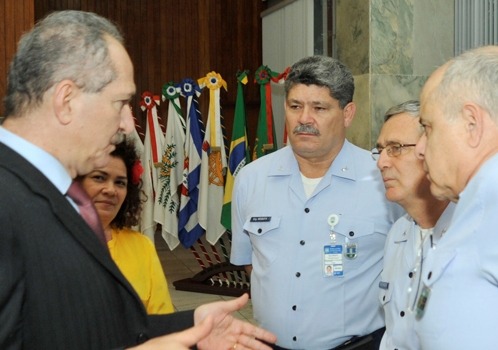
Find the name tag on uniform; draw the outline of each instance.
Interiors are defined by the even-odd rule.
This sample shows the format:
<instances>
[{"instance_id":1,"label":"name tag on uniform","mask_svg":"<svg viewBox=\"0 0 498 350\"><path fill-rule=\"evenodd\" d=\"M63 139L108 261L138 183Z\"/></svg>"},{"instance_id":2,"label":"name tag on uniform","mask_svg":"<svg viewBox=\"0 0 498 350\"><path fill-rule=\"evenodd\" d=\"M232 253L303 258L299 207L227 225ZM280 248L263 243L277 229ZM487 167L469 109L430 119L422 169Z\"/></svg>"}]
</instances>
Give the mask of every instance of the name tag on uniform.
<instances>
[{"instance_id":1,"label":"name tag on uniform","mask_svg":"<svg viewBox=\"0 0 498 350\"><path fill-rule=\"evenodd\" d=\"M269 222L271 221L271 217L269 216L263 216L261 217L251 217L250 222Z\"/></svg>"},{"instance_id":2,"label":"name tag on uniform","mask_svg":"<svg viewBox=\"0 0 498 350\"><path fill-rule=\"evenodd\" d=\"M379 284L379 288L381 289L388 290L389 288L389 284L388 282L380 281Z\"/></svg>"}]
</instances>

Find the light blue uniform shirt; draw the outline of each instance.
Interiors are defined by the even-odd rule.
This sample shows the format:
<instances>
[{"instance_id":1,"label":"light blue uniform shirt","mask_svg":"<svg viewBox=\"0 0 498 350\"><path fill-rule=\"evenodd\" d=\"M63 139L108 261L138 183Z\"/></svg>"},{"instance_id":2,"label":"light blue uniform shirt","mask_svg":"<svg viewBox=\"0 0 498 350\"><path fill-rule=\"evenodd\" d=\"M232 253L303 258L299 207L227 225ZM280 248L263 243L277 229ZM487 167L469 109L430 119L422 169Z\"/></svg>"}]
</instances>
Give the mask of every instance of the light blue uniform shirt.
<instances>
[{"instance_id":1,"label":"light blue uniform shirt","mask_svg":"<svg viewBox=\"0 0 498 350\"><path fill-rule=\"evenodd\" d=\"M422 277L422 282L430 291L422 318L415 322L415 328L420 340L422 349L453 350L466 349L498 349L498 154L482 165L461 194L453 216L452 223L435 250L430 251L424 263Z\"/></svg>"},{"instance_id":2,"label":"light blue uniform shirt","mask_svg":"<svg viewBox=\"0 0 498 350\"><path fill-rule=\"evenodd\" d=\"M47 177L62 194L66 193L72 181L71 177L67 171L59 161L49 153L20 137L12 133L6 129L0 126L0 142L12 149L28 161Z\"/></svg>"},{"instance_id":3,"label":"light blue uniform shirt","mask_svg":"<svg viewBox=\"0 0 498 350\"><path fill-rule=\"evenodd\" d=\"M425 237L423 250L416 246L418 241L415 236L420 235L421 229L408 214L398 219L391 229L387 237L384 258L384 266L381 276L379 299L384 308L386 328L380 347L381 350L392 350L396 349L411 350L417 350L421 348L413 328L414 314L408 310L413 306L413 301L420 275L420 270L416 271L417 261L423 255L427 255L428 251L434 248L440 238L447 230L455 207L454 203L449 203L433 229L432 237ZM410 292L411 298L408 291L410 287L414 289Z\"/></svg>"},{"instance_id":4,"label":"light blue uniform shirt","mask_svg":"<svg viewBox=\"0 0 498 350\"><path fill-rule=\"evenodd\" d=\"M386 235L393 222L392 205L385 200L383 184L375 163L368 152L357 147L346 141L342 149L310 198L306 197L298 165L291 148L287 147L263 157L245 166L237 176L232 201L232 221L233 235L231 261L237 265L252 264L251 289L254 317L261 326L276 334L278 346L293 349L321 350L333 348L356 335L365 335L384 326L383 312L378 301L378 285L382 264L382 258ZM332 244L328 219L331 214L339 215L339 223L335 226L336 244L343 245L347 242L357 244L357 257L353 259L343 258L344 277L324 276L323 254L324 246Z\"/></svg>"}]
</instances>

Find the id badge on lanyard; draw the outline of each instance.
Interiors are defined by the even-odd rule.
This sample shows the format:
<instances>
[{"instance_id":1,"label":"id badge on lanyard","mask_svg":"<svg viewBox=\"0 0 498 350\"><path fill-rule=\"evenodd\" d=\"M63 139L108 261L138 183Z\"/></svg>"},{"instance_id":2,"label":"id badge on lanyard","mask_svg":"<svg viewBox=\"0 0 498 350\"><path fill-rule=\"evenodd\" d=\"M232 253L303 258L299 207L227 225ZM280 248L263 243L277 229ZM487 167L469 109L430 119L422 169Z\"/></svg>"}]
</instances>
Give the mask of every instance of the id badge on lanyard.
<instances>
[{"instance_id":1,"label":"id badge on lanyard","mask_svg":"<svg viewBox=\"0 0 498 350\"><path fill-rule=\"evenodd\" d=\"M324 245L322 253L323 259L322 258L323 264L322 269L324 277L343 277L344 273L343 258L343 248L342 244L337 244L337 235L334 231L335 226L339 223L339 216L336 214L331 214L328 219L328 223L330 227L330 244Z\"/></svg>"}]
</instances>

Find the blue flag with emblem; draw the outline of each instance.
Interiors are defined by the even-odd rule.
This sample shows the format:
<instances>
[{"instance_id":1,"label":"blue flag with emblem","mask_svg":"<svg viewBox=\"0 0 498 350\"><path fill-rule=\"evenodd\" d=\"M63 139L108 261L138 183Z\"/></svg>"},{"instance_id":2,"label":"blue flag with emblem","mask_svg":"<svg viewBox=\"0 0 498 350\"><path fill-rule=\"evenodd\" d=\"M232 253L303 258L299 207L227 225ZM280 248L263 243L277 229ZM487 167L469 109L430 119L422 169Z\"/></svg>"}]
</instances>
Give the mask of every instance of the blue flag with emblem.
<instances>
[{"instance_id":1,"label":"blue flag with emblem","mask_svg":"<svg viewBox=\"0 0 498 350\"><path fill-rule=\"evenodd\" d=\"M178 238L184 247L190 248L204 232L204 230L199 223L198 213L199 197L199 188L201 168L202 146L204 135L202 120L198 104L198 99L201 90L197 83L190 79L184 79L181 83L181 93L187 100L187 118L183 174L181 189L178 231Z\"/></svg>"}]
</instances>

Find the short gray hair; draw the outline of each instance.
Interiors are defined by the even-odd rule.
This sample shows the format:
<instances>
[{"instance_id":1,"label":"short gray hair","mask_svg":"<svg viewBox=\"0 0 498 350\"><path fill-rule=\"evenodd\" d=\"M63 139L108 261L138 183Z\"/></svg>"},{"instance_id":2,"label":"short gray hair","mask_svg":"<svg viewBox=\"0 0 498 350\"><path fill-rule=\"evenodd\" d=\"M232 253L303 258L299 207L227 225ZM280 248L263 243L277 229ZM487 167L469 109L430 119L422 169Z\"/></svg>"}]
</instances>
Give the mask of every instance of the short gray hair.
<instances>
[{"instance_id":1,"label":"short gray hair","mask_svg":"<svg viewBox=\"0 0 498 350\"><path fill-rule=\"evenodd\" d=\"M482 47L467 51L451 60L443 74L440 84L435 90L434 98L436 98L443 103L444 111L448 118L454 118L461 110L463 104L467 101L472 101L487 110L493 120L498 124L498 46L492 47Z\"/></svg>"},{"instance_id":2,"label":"short gray hair","mask_svg":"<svg viewBox=\"0 0 498 350\"><path fill-rule=\"evenodd\" d=\"M291 69L285 81L285 94L287 96L292 87L298 84L311 85L315 85L328 88L331 97L339 101L340 108L344 108L348 103L352 102L354 93L354 79L350 70L342 63L338 60L330 57L317 55L304 58L292 65Z\"/></svg>"},{"instance_id":3,"label":"short gray hair","mask_svg":"<svg viewBox=\"0 0 498 350\"><path fill-rule=\"evenodd\" d=\"M52 13L36 24L32 30L22 36L17 50L9 69L7 91L4 101L5 116L22 115L35 106L40 104L46 91L59 82L65 79L71 80L85 92L98 92L116 78L116 72L108 53L108 43L105 36L109 36L123 44L123 38L117 27L107 19L93 13L69 10Z\"/></svg>"},{"instance_id":4,"label":"short gray hair","mask_svg":"<svg viewBox=\"0 0 498 350\"><path fill-rule=\"evenodd\" d=\"M407 113L412 116L415 117L419 117L420 107L420 102L417 100L409 100L394 106L390 107L386 112L384 116L384 122L385 122L394 116L403 113Z\"/></svg>"}]
</instances>

